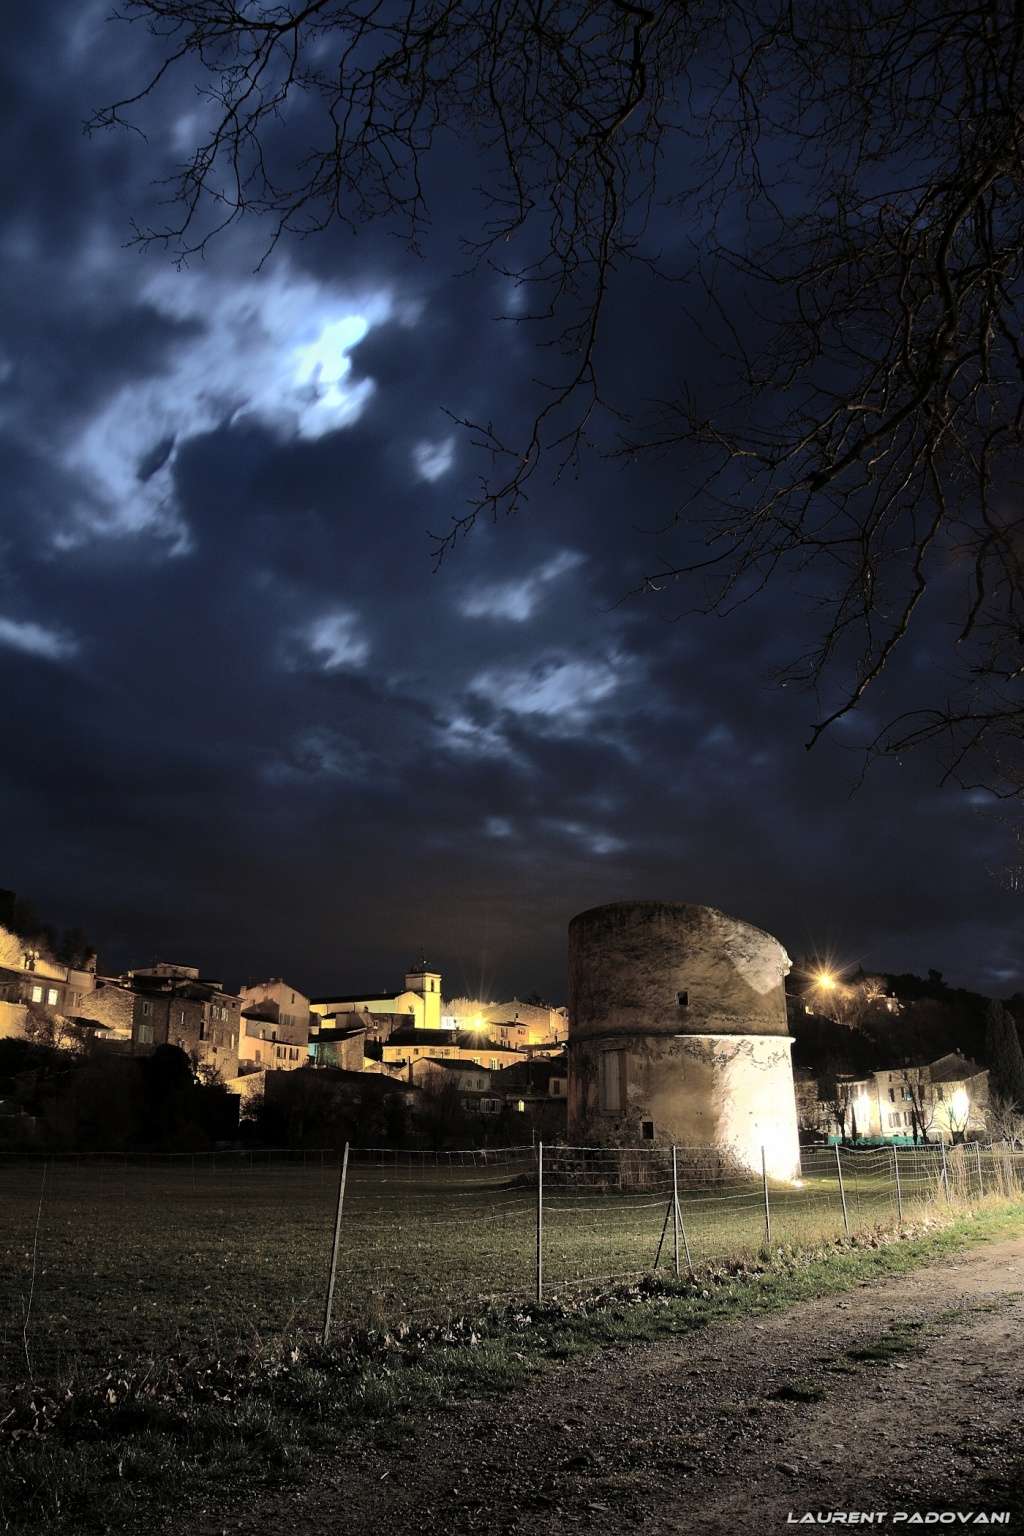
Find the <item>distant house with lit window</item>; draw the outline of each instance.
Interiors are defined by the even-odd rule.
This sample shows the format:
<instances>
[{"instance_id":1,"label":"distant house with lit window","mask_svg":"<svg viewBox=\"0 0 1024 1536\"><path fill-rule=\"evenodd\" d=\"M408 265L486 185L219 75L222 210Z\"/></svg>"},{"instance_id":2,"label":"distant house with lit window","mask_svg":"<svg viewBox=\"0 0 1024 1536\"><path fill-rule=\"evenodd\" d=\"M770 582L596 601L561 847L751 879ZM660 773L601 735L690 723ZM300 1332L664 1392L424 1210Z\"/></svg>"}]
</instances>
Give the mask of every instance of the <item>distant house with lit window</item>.
<instances>
[{"instance_id":1,"label":"distant house with lit window","mask_svg":"<svg viewBox=\"0 0 1024 1536\"><path fill-rule=\"evenodd\" d=\"M28 1019L66 1019L84 1012L83 1004L96 985L95 966L79 969L65 965L5 928L0 928L0 1035L22 1035Z\"/></svg>"},{"instance_id":2,"label":"distant house with lit window","mask_svg":"<svg viewBox=\"0 0 1024 1536\"><path fill-rule=\"evenodd\" d=\"M984 1133L989 1094L987 1069L954 1051L930 1063L914 1064L879 1070L863 1078L841 1080L835 1090L844 1115L841 1131L834 1119L830 1129L832 1139L885 1142L958 1141Z\"/></svg>"}]
</instances>

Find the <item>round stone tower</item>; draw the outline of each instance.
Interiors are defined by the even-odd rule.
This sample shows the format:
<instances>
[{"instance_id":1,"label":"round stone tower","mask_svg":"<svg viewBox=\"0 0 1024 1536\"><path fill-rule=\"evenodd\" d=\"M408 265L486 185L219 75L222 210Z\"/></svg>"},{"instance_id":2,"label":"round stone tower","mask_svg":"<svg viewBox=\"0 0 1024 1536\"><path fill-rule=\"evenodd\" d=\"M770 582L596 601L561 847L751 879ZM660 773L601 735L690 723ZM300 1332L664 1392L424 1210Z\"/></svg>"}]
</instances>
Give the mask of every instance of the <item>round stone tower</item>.
<instances>
[{"instance_id":1,"label":"round stone tower","mask_svg":"<svg viewBox=\"0 0 1024 1536\"><path fill-rule=\"evenodd\" d=\"M710 907L673 902L624 902L593 908L574 917L569 926L569 1141L577 1145L642 1145L646 1143L715 1148L760 1173L763 1147L770 1175L781 1179L799 1176L799 1147L784 985L791 961L780 943L761 930Z\"/></svg>"}]
</instances>

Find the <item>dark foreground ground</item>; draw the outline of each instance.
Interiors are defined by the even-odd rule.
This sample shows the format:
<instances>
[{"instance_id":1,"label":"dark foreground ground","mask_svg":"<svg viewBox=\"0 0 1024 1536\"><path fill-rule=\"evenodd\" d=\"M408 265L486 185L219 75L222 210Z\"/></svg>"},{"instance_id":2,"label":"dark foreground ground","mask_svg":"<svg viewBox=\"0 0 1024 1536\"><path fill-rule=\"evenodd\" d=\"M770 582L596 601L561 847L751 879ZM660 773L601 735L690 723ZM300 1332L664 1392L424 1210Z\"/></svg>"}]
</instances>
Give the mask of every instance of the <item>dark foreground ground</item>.
<instances>
[{"instance_id":1,"label":"dark foreground ground","mask_svg":"<svg viewBox=\"0 0 1024 1536\"><path fill-rule=\"evenodd\" d=\"M186 1526L169 1515L160 1536L330 1536L520 1533L538 1536L569 1530L607 1536L634 1528L659 1533L775 1532L808 1511L887 1511L891 1529L893 1512L1010 1511L1009 1529L1024 1532L1024 1288L1023 1237L984 1244L896 1279L868 1283L842 1296L801 1303L781 1314L717 1325L669 1342L630 1345L547 1369L516 1394L489 1400L466 1400L409 1417L374 1440L344 1444L306 1485L260 1496L228 1517L191 1512Z\"/></svg>"}]
</instances>

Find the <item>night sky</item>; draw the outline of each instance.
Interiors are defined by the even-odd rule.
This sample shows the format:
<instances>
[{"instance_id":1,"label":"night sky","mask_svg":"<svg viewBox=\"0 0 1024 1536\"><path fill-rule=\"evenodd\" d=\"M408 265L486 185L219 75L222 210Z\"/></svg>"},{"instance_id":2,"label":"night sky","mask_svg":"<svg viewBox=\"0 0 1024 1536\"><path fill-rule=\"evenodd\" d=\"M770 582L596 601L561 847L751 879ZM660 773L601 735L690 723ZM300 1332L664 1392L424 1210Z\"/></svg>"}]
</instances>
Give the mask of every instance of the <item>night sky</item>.
<instances>
[{"instance_id":1,"label":"night sky","mask_svg":"<svg viewBox=\"0 0 1024 1536\"><path fill-rule=\"evenodd\" d=\"M134 134L83 136L82 121L137 81L145 35L104 23L109 4L55 3L20 8L5 32L1 368L0 685L3 699L3 884L30 898L52 922L85 926L108 969L164 957L237 982L280 973L307 991L388 987L423 949L453 992L564 994L565 926L575 911L606 901L648 896L711 903L769 929L795 954L814 950L875 969L941 969L950 981L1005 995L1024 985L1019 903L990 877L1002 834L968 794L941 786L935 759L877 763L855 794L864 743L937 665L925 630L866 709L807 754L815 698L772 686L772 670L800 649L801 604L782 588L724 620L691 615L678 591L657 599L627 596L662 547L654 530L681 498L678 465L589 459L580 474L535 480L528 506L513 519L480 526L433 575L429 537L465 508L485 463L446 413L521 422L540 363L515 311L513 287L493 272L461 277L458 237L473 214L469 165L456 149L433 165L434 232L418 260L383 227L281 245L256 276L265 234L246 224L181 273L165 251L126 249L131 220L159 217L155 182L186 144L194 99L185 78L148 113L149 144ZM616 294L603 360L625 399L657 395L664 384L711 365L677 313L677 295L634 274Z\"/></svg>"}]
</instances>

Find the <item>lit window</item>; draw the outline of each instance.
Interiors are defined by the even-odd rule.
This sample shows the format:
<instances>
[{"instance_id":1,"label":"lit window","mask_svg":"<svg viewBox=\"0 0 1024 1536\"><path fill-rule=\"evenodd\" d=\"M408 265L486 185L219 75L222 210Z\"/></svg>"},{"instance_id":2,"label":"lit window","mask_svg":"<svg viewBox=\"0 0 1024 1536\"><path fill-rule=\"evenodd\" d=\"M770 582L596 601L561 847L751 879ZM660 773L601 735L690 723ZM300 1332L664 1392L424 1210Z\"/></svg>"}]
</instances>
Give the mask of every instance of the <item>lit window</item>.
<instances>
[{"instance_id":1,"label":"lit window","mask_svg":"<svg viewBox=\"0 0 1024 1536\"><path fill-rule=\"evenodd\" d=\"M50 1006L56 1006L58 999L58 992L56 988L50 988L47 992L47 1004Z\"/></svg>"},{"instance_id":2,"label":"lit window","mask_svg":"<svg viewBox=\"0 0 1024 1536\"><path fill-rule=\"evenodd\" d=\"M517 1103L517 1108L518 1112L525 1112L526 1106L525 1101L519 1100Z\"/></svg>"},{"instance_id":3,"label":"lit window","mask_svg":"<svg viewBox=\"0 0 1024 1536\"><path fill-rule=\"evenodd\" d=\"M43 998L43 990L41 986L36 985L31 988L31 1002L41 1003Z\"/></svg>"},{"instance_id":4,"label":"lit window","mask_svg":"<svg viewBox=\"0 0 1024 1536\"><path fill-rule=\"evenodd\" d=\"M139 1024L137 1032L137 1039L139 1044L147 1044L152 1043L153 1037L153 1028L151 1024Z\"/></svg>"}]
</instances>

